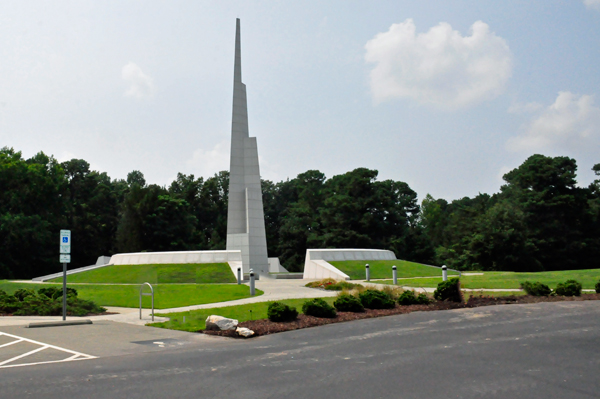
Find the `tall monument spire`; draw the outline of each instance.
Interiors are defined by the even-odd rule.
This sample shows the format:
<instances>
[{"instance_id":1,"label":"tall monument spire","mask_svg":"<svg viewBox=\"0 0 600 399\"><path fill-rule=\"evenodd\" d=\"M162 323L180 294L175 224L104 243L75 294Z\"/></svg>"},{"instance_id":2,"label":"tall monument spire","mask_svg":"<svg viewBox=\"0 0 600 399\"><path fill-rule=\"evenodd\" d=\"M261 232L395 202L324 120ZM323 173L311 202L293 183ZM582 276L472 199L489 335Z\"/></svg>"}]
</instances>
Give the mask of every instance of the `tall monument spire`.
<instances>
[{"instance_id":1,"label":"tall monument spire","mask_svg":"<svg viewBox=\"0 0 600 399\"><path fill-rule=\"evenodd\" d=\"M234 79L231 144L227 233L227 250L240 250L242 254L243 271L247 273L251 267L256 273L265 275L269 272L263 206L256 137L249 137L246 91L246 85L242 83L241 62L240 20L236 19Z\"/></svg>"}]
</instances>

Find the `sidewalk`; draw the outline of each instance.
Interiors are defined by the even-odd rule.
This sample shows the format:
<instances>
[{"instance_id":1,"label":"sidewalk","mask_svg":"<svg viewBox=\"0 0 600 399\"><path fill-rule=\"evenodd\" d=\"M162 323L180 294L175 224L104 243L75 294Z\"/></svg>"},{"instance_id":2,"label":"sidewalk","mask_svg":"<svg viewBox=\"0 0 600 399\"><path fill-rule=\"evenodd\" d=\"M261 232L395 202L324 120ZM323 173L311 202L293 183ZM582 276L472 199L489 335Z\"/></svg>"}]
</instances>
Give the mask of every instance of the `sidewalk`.
<instances>
[{"instance_id":1,"label":"sidewalk","mask_svg":"<svg viewBox=\"0 0 600 399\"><path fill-rule=\"evenodd\" d=\"M155 313L165 313L182 312L201 309L214 308L278 300L300 298L333 297L338 293L334 291L328 291L304 287L306 283L315 279L303 279L285 280L266 279L256 281L256 288L264 291L263 295L225 302L221 302L166 309L156 309ZM150 309L142 309L142 320L139 314L139 308L106 307L108 312L113 312L118 314L83 317L67 317L67 320L75 320L88 319L94 321L104 320L137 325L144 325L152 322ZM32 322L53 321L62 320L62 316L10 316L0 317L0 326L12 326L27 325ZM461 289L462 291L473 292L487 291L496 292L519 292L521 289ZM433 293L436 288L398 286L404 289L419 292ZM368 282L364 280L355 280L351 282L361 284L366 286L371 285L380 288L391 285L379 284L374 280ZM168 321L168 318L155 316L154 322ZM595 290L583 290L592 292Z\"/></svg>"},{"instance_id":2,"label":"sidewalk","mask_svg":"<svg viewBox=\"0 0 600 399\"><path fill-rule=\"evenodd\" d=\"M183 312L192 310L222 307L253 303L296 298L312 298L319 297L336 296L337 292L320 290L305 287L304 285L313 280L302 280L300 279L288 280L265 279L256 281L256 288L264 292L263 295L225 302L221 302L166 309L155 309L155 313L164 313ZM139 308L106 307L108 312L114 312L119 314L114 314L84 317L67 317L67 320L75 320L88 319L93 321L104 320L139 325L144 325L152 322L151 317L151 309L142 309L142 318L140 321ZM9 316L5 317L0 317L0 326L12 326L27 325L34 322L53 321L57 321L62 320L62 316ZM168 318L154 316L154 322L168 321Z\"/></svg>"}]
</instances>

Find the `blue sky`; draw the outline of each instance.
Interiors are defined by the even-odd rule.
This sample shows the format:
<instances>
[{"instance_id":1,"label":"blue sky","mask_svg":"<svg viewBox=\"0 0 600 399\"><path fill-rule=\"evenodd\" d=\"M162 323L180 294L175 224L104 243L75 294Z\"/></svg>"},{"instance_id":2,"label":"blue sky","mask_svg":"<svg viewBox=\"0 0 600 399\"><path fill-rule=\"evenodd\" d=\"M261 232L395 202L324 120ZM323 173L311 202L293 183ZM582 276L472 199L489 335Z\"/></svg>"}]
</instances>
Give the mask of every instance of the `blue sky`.
<instances>
[{"instance_id":1,"label":"blue sky","mask_svg":"<svg viewBox=\"0 0 600 399\"><path fill-rule=\"evenodd\" d=\"M248 90L250 135L257 137L263 178L279 181L311 169L319 169L329 177L360 167L378 169L380 178L405 181L423 198L426 194L451 199L498 191L504 174L535 153L570 156L578 161L580 185L588 185L593 178L591 167L600 161L600 0L538 1L396 1L369 2L347 1L180 1L0 2L0 146L14 147L28 157L42 150L61 161L79 157L114 178L124 178L132 170L141 170L149 183L168 185L179 172L207 177L228 167L235 19L241 17L243 78Z\"/></svg>"}]
</instances>

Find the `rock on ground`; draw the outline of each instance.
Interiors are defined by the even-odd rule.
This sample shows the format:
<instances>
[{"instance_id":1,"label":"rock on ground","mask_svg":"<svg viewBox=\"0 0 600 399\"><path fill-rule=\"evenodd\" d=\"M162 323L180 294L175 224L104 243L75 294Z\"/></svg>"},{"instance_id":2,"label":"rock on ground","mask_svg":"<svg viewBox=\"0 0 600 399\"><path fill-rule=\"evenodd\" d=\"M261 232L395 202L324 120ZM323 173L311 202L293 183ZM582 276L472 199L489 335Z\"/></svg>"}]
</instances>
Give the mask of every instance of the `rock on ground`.
<instances>
[{"instance_id":1,"label":"rock on ground","mask_svg":"<svg viewBox=\"0 0 600 399\"><path fill-rule=\"evenodd\" d=\"M253 335L254 335L254 331L244 327L239 327L236 329L236 333L239 335L247 338Z\"/></svg>"},{"instance_id":2,"label":"rock on ground","mask_svg":"<svg viewBox=\"0 0 600 399\"><path fill-rule=\"evenodd\" d=\"M222 331L227 330L235 330L238 324L238 320L234 319L226 318L221 316L215 315L210 315L206 320L206 330Z\"/></svg>"}]
</instances>

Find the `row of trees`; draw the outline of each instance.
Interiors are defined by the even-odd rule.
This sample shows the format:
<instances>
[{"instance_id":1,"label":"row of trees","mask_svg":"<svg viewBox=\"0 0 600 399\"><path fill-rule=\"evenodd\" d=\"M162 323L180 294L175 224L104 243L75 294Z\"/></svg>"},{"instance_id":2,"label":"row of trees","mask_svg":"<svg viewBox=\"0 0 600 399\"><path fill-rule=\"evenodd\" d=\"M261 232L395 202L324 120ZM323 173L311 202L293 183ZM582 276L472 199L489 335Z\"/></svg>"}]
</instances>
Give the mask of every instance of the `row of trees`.
<instances>
[{"instance_id":1,"label":"row of trees","mask_svg":"<svg viewBox=\"0 0 600 399\"><path fill-rule=\"evenodd\" d=\"M519 271L561 270L594 268L600 268L600 179L595 180L589 187L577 187L576 182L577 161L567 157L548 157L541 155L532 155L521 166L502 176L506 183L501 188L499 193L493 195L481 194L473 198L465 198L450 202L428 196L422 202L422 224L435 252L433 260L460 269ZM600 163L592 167L596 175L600 177Z\"/></svg>"},{"instance_id":2,"label":"row of trees","mask_svg":"<svg viewBox=\"0 0 600 399\"><path fill-rule=\"evenodd\" d=\"M564 157L550 158L535 154L518 168L505 175L506 184L493 196L484 194L451 202L427 196L419 207L416 193L405 183L391 180L377 181L377 171L362 168L328 179L320 171L310 170L293 179L276 183L269 181L262 182L268 248L269 256L277 256L289 270L301 270L306 248L350 247L392 249L399 258L429 263L444 264L461 269L506 270L545 270L596 267L595 261L600 253L600 232L599 225L600 195L599 180L586 189L575 186L576 162ZM207 179L181 174L167 187L148 184L139 170L129 173L126 180L112 180L104 173L91 171L87 161L75 159L61 163L41 152L28 160L12 149L2 148L0 155L0 278L28 278L58 271L58 230L67 228L73 231L72 268L93 264L98 256L120 252L225 249L226 235L228 172L221 172ZM600 175L600 163L594 170Z\"/></svg>"}]
</instances>

